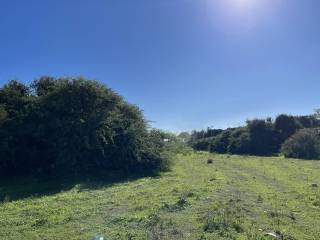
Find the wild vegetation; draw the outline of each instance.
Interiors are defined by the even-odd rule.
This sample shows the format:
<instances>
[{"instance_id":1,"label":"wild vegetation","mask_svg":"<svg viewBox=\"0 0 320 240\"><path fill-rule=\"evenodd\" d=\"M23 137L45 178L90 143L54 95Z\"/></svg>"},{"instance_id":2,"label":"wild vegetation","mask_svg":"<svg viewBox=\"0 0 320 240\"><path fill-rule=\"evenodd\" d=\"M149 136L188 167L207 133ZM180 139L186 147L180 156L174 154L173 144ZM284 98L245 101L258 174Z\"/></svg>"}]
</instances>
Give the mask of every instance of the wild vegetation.
<instances>
[{"instance_id":1,"label":"wild vegetation","mask_svg":"<svg viewBox=\"0 0 320 240\"><path fill-rule=\"evenodd\" d=\"M168 168L168 159L164 151L164 134L157 130L150 130L141 110L137 106L130 104L109 88L96 82L80 78L63 78L43 77L27 85L23 84L17 81L10 81L0 89L0 176L11 176L34 175L43 177L54 176L61 174L72 175L95 174L99 171L120 170L127 171L136 170L151 171L164 169Z\"/></svg>"},{"instance_id":2,"label":"wild vegetation","mask_svg":"<svg viewBox=\"0 0 320 240\"><path fill-rule=\"evenodd\" d=\"M299 130L294 134L287 140L285 142L282 146L282 153L283 153L285 157L297 158L310 159L319 159L320 157L320 144L319 131L320 129L303 129Z\"/></svg>"},{"instance_id":3,"label":"wild vegetation","mask_svg":"<svg viewBox=\"0 0 320 240\"><path fill-rule=\"evenodd\" d=\"M281 157L253 157L233 155L222 155L186 150L184 154L177 154L171 171L163 172L159 176L116 180L112 176L104 180L88 180L81 182L69 182L65 179L46 182L10 181L0 183L0 239L23 239L28 240L40 239L55 240L72 239L86 240L101 237L110 240L146 239L217 240L221 239L256 240L282 239L289 240L314 240L319 238L320 226L320 191L318 185L320 181L320 161L285 159ZM212 163L207 163L207 159L212 159Z\"/></svg>"},{"instance_id":4,"label":"wild vegetation","mask_svg":"<svg viewBox=\"0 0 320 240\"><path fill-rule=\"evenodd\" d=\"M210 129L176 135L151 128L138 107L129 103L109 88L94 81L81 78L61 78L43 77L27 85L12 80L0 89L0 239L53 239L115 239L119 240L140 239L202 239L266 240L272 238L284 240L318 239L320 230L320 202L319 179L320 161L307 161L301 159L320 159L320 123L319 114L304 116L279 115L276 119L256 119L248 121L245 126L227 129ZM211 152L200 152L195 150L207 150Z\"/></svg>"},{"instance_id":5,"label":"wild vegetation","mask_svg":"<svg viewBox=\"0 0 320 240\"><path fill-rule=\"evenodd\" d=\"M274 121L270 118L264 119L260 119L248 120L245 126L234 128L230 128L225 130L208 128L207 130L197 131L193 131L189 140L189 144L196 150L204 150L218 153L241 154L264 156L269 156L281 153L288 157L292 157L312 159L320 158L319 149L320 136L318 128L320 127L320 121L317 114L306 116L293 116L281 114Z\"/></svg>"}]
</instances>

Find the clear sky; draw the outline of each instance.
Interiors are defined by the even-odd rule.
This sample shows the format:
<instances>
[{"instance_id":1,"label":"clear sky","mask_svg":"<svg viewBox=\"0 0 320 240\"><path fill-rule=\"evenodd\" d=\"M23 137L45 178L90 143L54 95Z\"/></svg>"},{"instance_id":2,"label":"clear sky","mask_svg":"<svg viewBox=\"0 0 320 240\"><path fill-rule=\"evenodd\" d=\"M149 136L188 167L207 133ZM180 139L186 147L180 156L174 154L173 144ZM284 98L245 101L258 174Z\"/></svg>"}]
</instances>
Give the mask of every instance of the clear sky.
<instances>
[{"instance_id":1,"label":"clear sky","mask_svg":"<svg viewBox=\"0 0 320 240\"><path fill-rule=\"evenodd\" d=\"M320 107L320 0L27 0L0 0L0 85L11 79L18 79L24 82L28 82L42 75L65 76L83 76L101 81L123 95L127 100L140 106L155 127L176 131L205 128L209 126L220 127L238 126L248 118L271 116L284 112L295 114L311 113L314 108Z\"/></svg>"}]
</instances>

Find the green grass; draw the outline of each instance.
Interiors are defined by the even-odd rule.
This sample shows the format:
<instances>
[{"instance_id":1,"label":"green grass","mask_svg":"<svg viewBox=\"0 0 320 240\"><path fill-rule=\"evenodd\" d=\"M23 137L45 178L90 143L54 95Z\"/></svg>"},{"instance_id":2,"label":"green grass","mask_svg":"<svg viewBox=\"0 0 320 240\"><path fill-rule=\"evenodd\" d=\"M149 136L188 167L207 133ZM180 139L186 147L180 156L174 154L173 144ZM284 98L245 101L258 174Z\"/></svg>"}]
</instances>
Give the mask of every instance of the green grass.
<instances>
[{"instance_id":1,"label":"green grass","mask_svg":"<svg viewBox=\"0 0 320 240\"><path fill-rule=\"evenodd\" d=\"M320 185L320 161L310 161L286 159L275 157L253 157L218 155L211 155L207 153L194 153L186 155L177 155L172 171L163 173L160 176L109 182L101 182L87 181L83 183L58 185L51 183L20 183L0 184L0 239L39 239L43 240L72 239L92 239L96 236L104 236L104 239L240 239L273 239L264 235L269 232L280 232L283 239L305 239L316 240L320 239L320 192L318 187L311 187L312 182ZM207 164L207 158L213 158L213 164Z\"/></svg>"}]
</instances>

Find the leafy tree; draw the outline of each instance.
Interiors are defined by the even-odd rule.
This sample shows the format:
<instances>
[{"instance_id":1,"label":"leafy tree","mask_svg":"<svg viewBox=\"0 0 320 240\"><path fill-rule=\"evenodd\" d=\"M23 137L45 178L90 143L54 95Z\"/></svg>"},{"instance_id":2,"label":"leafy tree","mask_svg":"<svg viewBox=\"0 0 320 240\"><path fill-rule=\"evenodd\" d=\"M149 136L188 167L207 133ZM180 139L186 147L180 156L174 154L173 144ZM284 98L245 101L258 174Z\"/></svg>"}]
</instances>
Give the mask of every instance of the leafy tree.
<instances>
[{"instance_id":1,"label":"leafy tree","mask_svg":"<svg viewBox=\"0 0 320 240\"><path fill-rule=\"evenodd\" d=\"M140 109L134 105L127 103L124 99L109 88L94 81L90 81L82 78L63 78L57 79L49 77L44 77L33 82L29 87L12 80L0 90L0 116L5 116L6 121L1 120L0 145L0 172L11 174L33 174L48 175L60 173L77 174L90 173L100 170L122 169L128 171L134 169L156 170L165 167L166 161L162 156L163 145L158 143L162 141L149 132L147 123Z\"/></svg>"},{"instance_id":2,"label":"leafy tree","mask_svg":"<svg viewBox=\"0 0 320 240\"><path fill-rule=\"evenodd\" d=\"M53 91L57 82L55 78L48 76L44 76L32 82L31 87L34 93L38 96L42 96L47 94Z\"/></svg>"},{"instance_id":3,"label":"leafy tree","mask_svg":"<svg viewBox=\"0 0 320 240\"><path fill-rule=\"evenodd\" d=\"M184 142L188 142L190 140L191 136L189 132L182 132L178 135L178 139L179 138Z\"/></svg>"},{"instance_id":4,"label":"leafy tree","mask_svg":"<svg viewBox=\"0 0 320 240\"><path fill-rule=\"evenodd\" d=\"M224 130L207 128L207 130L195 131L192 132L191 139L189 143L195 150L209 150L212 152L237 154L268 155L272 155L280 152L282 144L299 129L320 127L320 122L316 113L315 115L299 116L292 116L284 114L280 114L274 122L271 118L263 119L258 119L248 120L246 126L235 128L231 128Z\"/></svg>"},{"instance_id":5,"label":"leafy tree","mask_svg":"<svg viewBox=\"0 0 320 240\"><path fill-rule=\"evenodd\" d=\"M296 133L286 140L282 147L281 152L285 155L283 156L293 158L312 159L319 159L320 157L320 142L319 129L301 129Z\"/></svg>"},{"instance_id":6,"label":"leafy tree","mask_svg":"<svg viewBox=\"0 0 320 240\"><path fill-rule=\"evenodd\" d=\"M212 140L210 146L210 152L225 153L229 152L228 151L229 141L230 135L232 131L233 130L230 129L223 131Z\"/></svg>"},{"instance_id":7,"label":"leafy tree","mask_svg":"<svg viewBox=\"0 0 320 240\"><path fill-rule=\"evenodd\" d=\"M295 133L298 128L295 118L292 116L287 115L285 114L281 114L276 118L274 126L276 131L279 133L280 141L282 142Z\"/></svg>"},{"instance_id":8,"label":"leafy tree","mask_svg":"<svg viewBox=\"0 0 320 240\"><path fill-rule=\"evenodd\" d=\"M249 149L250 154L259 155L269 155L277 152L277 143L275 137L275 133L273 129L273 124L271 120L272 119L267 120L261 119L253 119L255 120L247 121L247 126L248 132L250 136L250 147L249 145L250 151Z\"/></svg>"},{"instance_id":9,"label":"leafy tree","mask_svg":"<svg viewBox=\"0 0 320 240\"><path fill-rule=\"evenodd\" d=\"M250 154L250 135L247 130L246 128L238 128L234 130L233 131L230 135L229 139L228 152L234 154Z\"/></svg>"}]
</instances>

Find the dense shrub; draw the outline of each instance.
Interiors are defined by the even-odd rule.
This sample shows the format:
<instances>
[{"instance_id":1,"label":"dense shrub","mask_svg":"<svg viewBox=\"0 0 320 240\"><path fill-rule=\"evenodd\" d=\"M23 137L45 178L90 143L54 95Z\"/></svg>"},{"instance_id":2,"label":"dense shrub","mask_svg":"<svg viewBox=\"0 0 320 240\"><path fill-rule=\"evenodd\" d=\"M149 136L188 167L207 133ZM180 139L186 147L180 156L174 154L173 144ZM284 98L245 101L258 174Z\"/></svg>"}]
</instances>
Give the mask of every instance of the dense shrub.
<instances>
[{"instance_id":1,"label":"dense shrub","mask_svg":"<svg viewBox=\"0 0 320 240\"><path fill-rule=\"evenodd\" d=\"M215 152L223 154L228 152L229 141L230 135L232 131L233 130L226 130L222 132L213 139L212 140L209 147L210 152Z\"/></svg>"},{"instance_id":2,"label":"dense shrub","mask_svg":"<svg viewBox=\"0 0 320 240\"><path fill-rule=\"evenodd\" d=\"M310 159L319 159L320 157L320 142L319 129L301 129L287 140L285 142L283 145L281 150L285 157L295 158Z\"/></svg>"},{"instance_id":3,"label":"dense shrub","mask_svg":"<svg viewBox=\"0 0 320 240\"><path fill-rule=\"evenodd\" d=\"M299 127L299 124L298 126L297 122L294 117L289 115L284 114L280 114L276 119L274 125L275 130L279 133L279 137L281 142L285 141L286 139L296 132L296 131Z\"/></svg>"},{"instance_id":4,"label":"dense shrub","mask_svg":"<svg viewBox=\"0 0 320 240\"><path fill-rule=\"evenodd\" d=\"M224 131L220 129L216 129L208 128L205 130L197 131L193 131L191 134L191 135L188 140L189 140L189 144L196 150L202 151L206 151L210 150L211 141L217 136Z\"/></svg>"},{"instance_id":5,"label":"dense shrub","mask_svg":"<svg viewBox=\"0 0 320 240\"><path fill-rule=\"evenodd\" d=\"M234 154L249 154L250 152L250 135L246 129L247 128L237 128L231 133L229 139L228 152Z\"/></svg>"},{"instance_id":6,"label":"dense shrub","mask_svg":"<svg viewBox=\"0 0 320 240\"><path fill-rule=\"evenodd\" d=\"M212 138L203 138L205 139L201 139L193 140L191 145L193 149L194 149L198 151L209 151Z\"/></svg>"},{"instance_id":7,"label":"dense shrub","mask_svg":"<svg viewBox=\"0 0 320 240\"><path fill-rule=\"evenodd\" d=\"M282 144L299 129L308 128L315 128L320 126L319 118L315 115L301 116L292 116L284 114L280 114L274 121L270 118L264 119L258 119L248 120L245 126L234 128L230 128L225 130L208 128L207 130L193 131L190 138L189 143L195 150L207 150L218 153L243 154L267 156L276 154L280 152Z\"/></svg>"},{"instance_id":8,"label":"dense shrub","mask_svg":"<svg viewBox=\"0 0 320 240\"><path fill-rule=\"evenodd\" d=\"M295 118L297 123L296 123L299 129L306 128L315 128L320 126L319 124L319 120L316 115L312 115L308 116L296 116Z\"/></svg>"},{"instance_id":9,"label":"dense shrub","mask_svg":"<svg viewBox=\"0 0 320 240\"><path fill-rule=\"evenodd\" d=\"M247 121L247 128L246 126L249 136L249 141L248 152L249 154L258 155L269 155L273 154L277 152L279 148L278 144L279 144L276 131L273 128L273 124L271 120L272 119L263 120L265 119L253 119L255 120Z\"/></svg>"},{"instance_id":10,"label":"dense shrub","mask_svg":"<svg viewBox=\"0 0 320 240\"><path fill-rule=\"evenodd\" d=\"M166 168L167 160L162 156L163 142L161 136L148 131L148 126L140 109L133 105L128 103L120 96L105 86L93 81L86 80L82 78L67 78L57 79L50 77L44 77L33 82L30 86L26 86L16 81L11 81L0 89L0 173L15 174L32 174L36 173L44 175L64 172L73 174L90 173L102 169L106 170L117 169L129 170L138 168L152 170Z\"/></svg>"},{"instance_id":11,"label":"dense shrub","mask_svg":"<svg viewBox=\"0 0 320 240\"><path fill-rule=\"evenodd\" d=\"M192 131L190 138L191 141L195 141L200 139L211 138L216 136L222 132L224 130L220 129L216 129L208 128L206 130L194 131Z\"/></svg>"}]
</instances>

